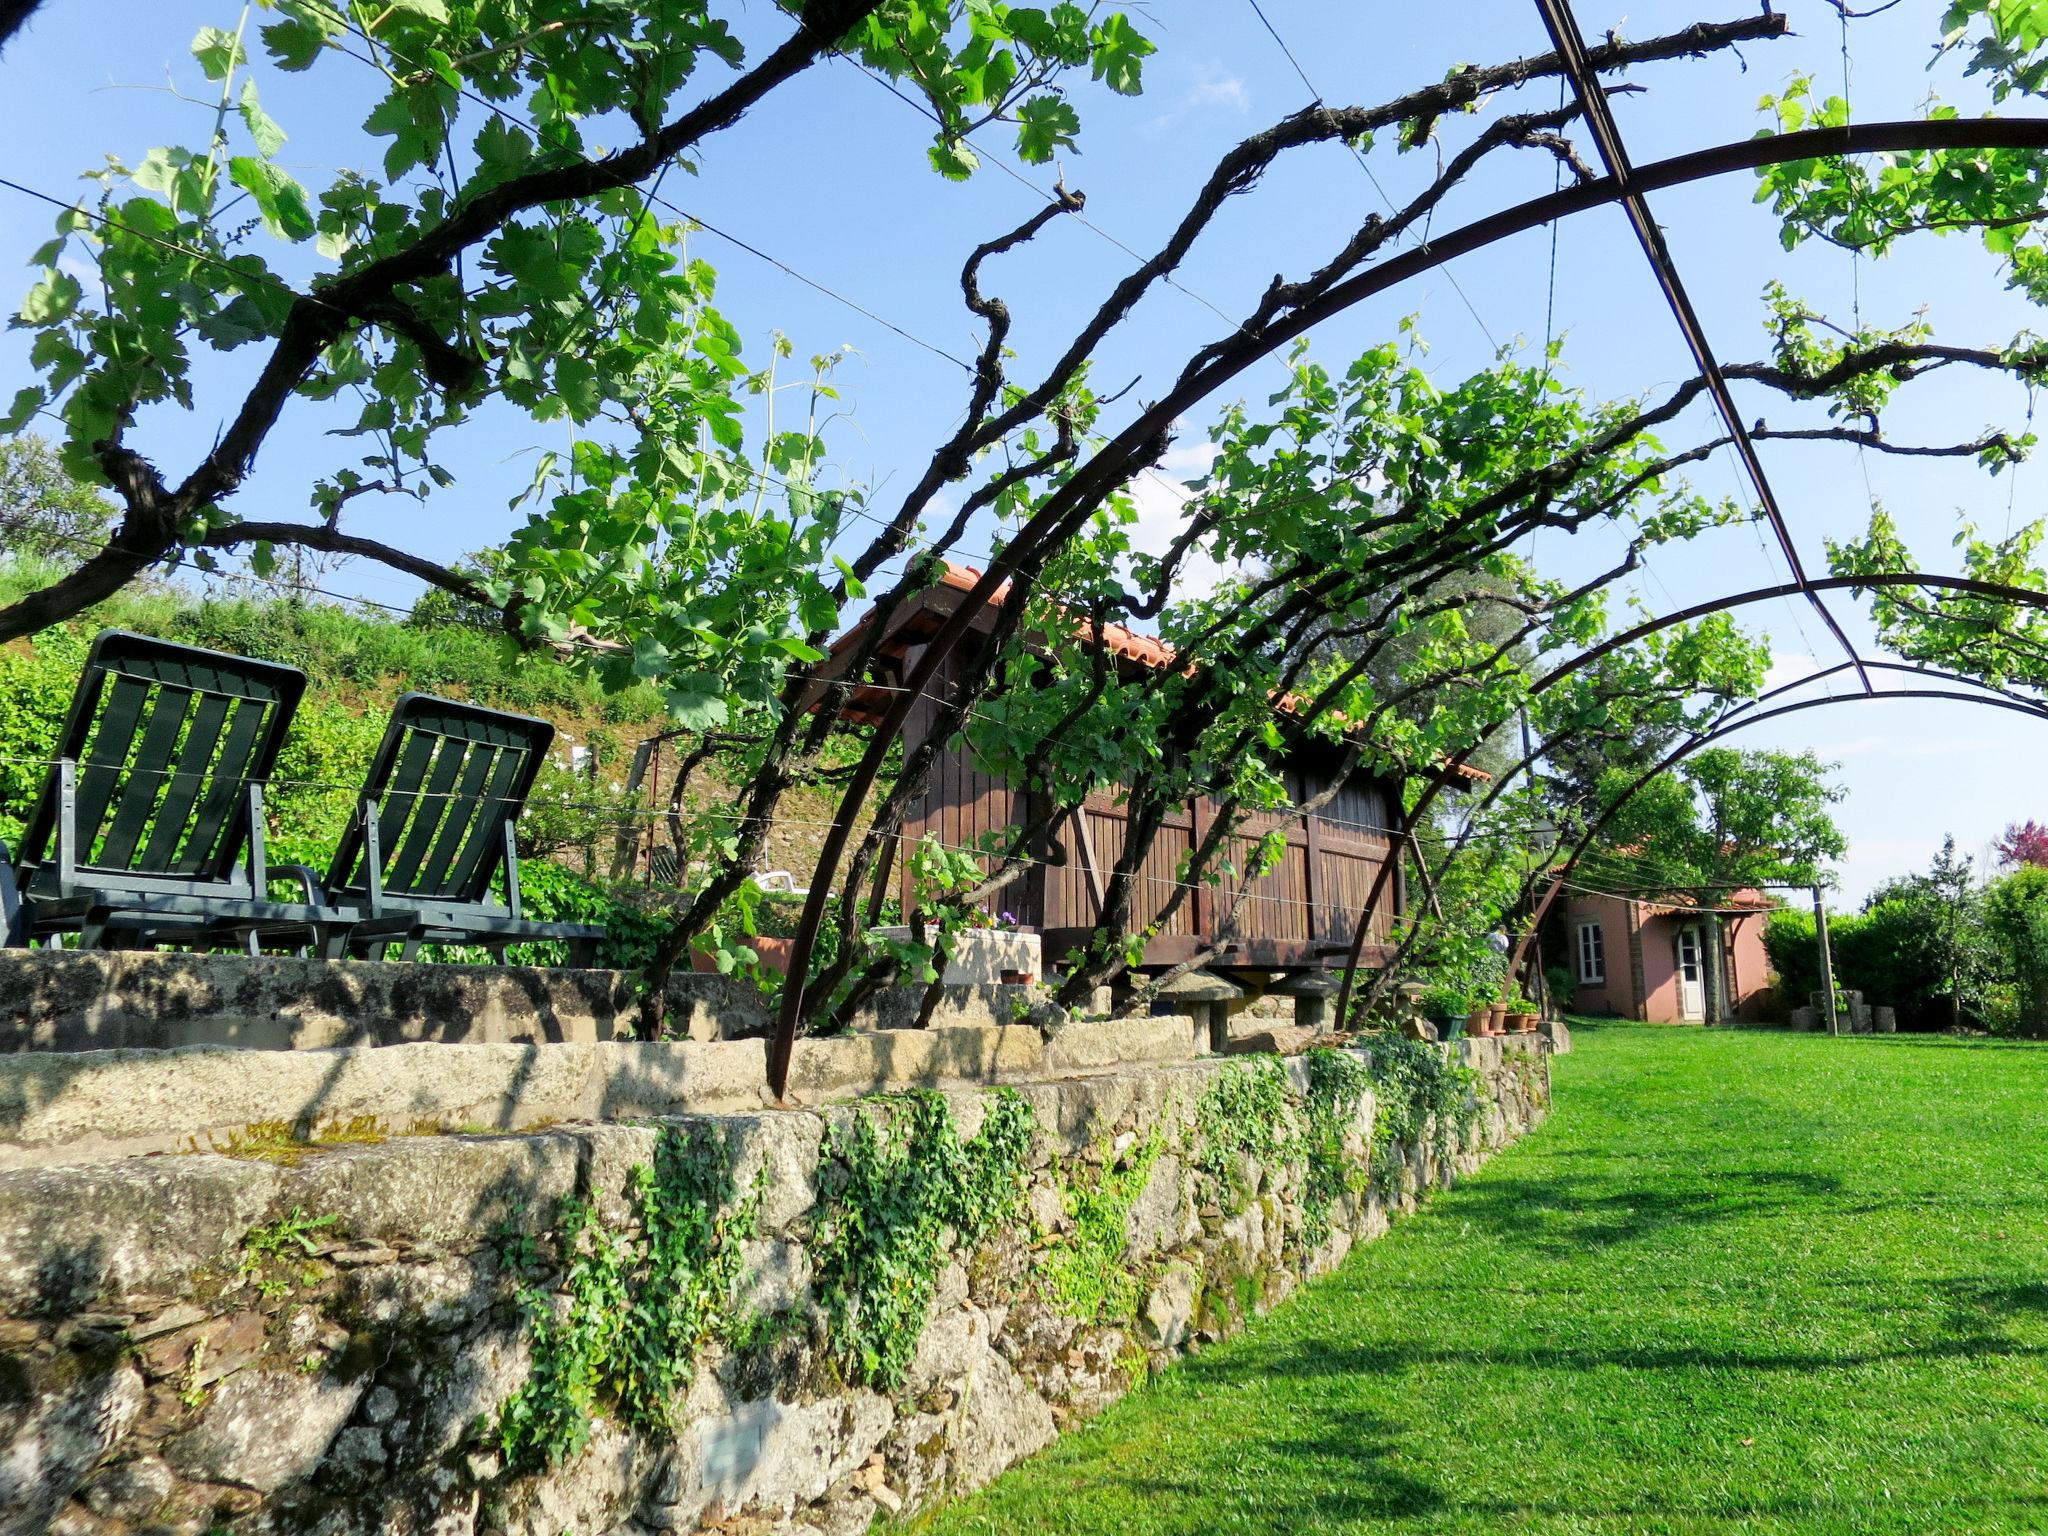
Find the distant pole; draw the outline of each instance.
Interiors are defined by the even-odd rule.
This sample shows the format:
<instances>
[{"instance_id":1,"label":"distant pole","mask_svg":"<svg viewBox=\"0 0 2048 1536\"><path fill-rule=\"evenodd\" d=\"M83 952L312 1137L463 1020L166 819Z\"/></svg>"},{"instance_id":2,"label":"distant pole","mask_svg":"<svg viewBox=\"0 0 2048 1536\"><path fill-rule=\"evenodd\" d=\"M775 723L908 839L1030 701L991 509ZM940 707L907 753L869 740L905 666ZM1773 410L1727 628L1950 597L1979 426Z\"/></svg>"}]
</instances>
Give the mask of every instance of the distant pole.
<instances>
[{"instance_id":1,"label":"distant pole","mask_svg":"<svg viewBox=\"0 0 2048 1536\"><path fill-rule=\"evenodd\" d=\"M1828 1033L1832 1036L1839 1035L1840 1031L1826 911L1821 887L1817 884L1812 889L1819 953L1820 973Z\"/></svg>"}]
</instances>

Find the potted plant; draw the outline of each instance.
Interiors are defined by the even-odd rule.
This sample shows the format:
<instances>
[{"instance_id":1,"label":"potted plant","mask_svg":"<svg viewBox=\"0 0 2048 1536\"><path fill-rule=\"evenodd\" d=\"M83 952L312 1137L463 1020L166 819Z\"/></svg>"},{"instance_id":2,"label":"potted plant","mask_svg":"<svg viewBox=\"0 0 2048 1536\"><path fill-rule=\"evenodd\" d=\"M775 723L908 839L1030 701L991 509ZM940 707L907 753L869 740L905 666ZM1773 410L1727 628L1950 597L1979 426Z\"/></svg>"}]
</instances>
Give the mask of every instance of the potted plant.
<instances>
[{"instance_id":1,"label":"potted plant","mask_svg":"<svg viewBox=\"0 0 2048 1536\"><path fill-rule=\"evenodd\" d=\"M1536 1005L1523 994L1517 993L1510 997L1506 1003L1509 1032L1520 1033L1535 1033L1538 1011Z\"/></svg>"},{"instance_id":2,"label":"potted plant","mask_svg":"<svg viewBox=\"0 0 2048 1536\"><path fill-rule=\"evenodd\" d=\"M1469 1004L1467 997L1455 988L1439 983L1425 991L1418 1002L1422 1013L1439 1026L1441 1037L1447 1040L1454 1038L1465 1028Z\"/></svg>"},{"instance_id":3,"label":"potted plant","mask_svg":"<svg viewBox=\"0 0 2048 1536\"><path fill-rule=\"evenodd\" d=\"M1498 1032L1494 1027L1494 1012L1493 989L1484 982L1474 987L1470 995L1470 1006L1466 1021L1466 1033L1476 1037L1484 1037Z\"/></svg>"},{"instance_id":4,"label":"potted plant","mask_svg":"<svg viewBox=\"0 0 2048 1536\"><path fill-rule=\"evenodd\" d=\"M1492 999L1490 1003L1489 1034L1502 1035L1507 1032L1507 1020L1510 1010L1508 999L1513 995L1511 988L1506 982L1492 990Z\"/></svg>"}]
</instances>

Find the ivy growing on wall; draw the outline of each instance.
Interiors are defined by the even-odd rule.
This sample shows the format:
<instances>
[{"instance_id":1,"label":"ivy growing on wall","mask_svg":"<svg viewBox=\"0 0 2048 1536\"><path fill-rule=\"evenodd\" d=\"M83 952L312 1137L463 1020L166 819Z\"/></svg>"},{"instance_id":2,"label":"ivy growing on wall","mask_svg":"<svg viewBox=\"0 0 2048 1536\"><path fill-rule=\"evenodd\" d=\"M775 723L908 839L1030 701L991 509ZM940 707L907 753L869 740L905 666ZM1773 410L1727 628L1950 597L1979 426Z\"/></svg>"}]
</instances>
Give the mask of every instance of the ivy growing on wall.
<instances>
[{"instance_id":1,"label":"ivy growing on wall","mask_svg":"<svg viewBox=\"0 0 2048 1536\"><path fill-rule=\"evenodd\" d=\"M1443 1156L1476 1124L1480 1111L1475 1092L1479 1074L1437 1045L1390 1033L1374 1033L1370 1042L1369 1069L1376 1097L1372 1147L1375 1166L1393 1145L1417 1145L1426 1133L1433 1135L1436 1151Z\"/></svg>"},{"instance_id":2,"label":"ivy growing on wall","mask_svg":"<svg viewBox=\"0 0 2048 1536\"><path fill-rule=\"evenodd\" d=\"M594 1415L608 1405L631 1427L656 1433L672 1431L675 1404L702 1347L731 1328L743 1246L757 1231L759 1189L739 1197L724 1139L707 1127L663 1128L650 1163L632 1169L626 1187L637 1224L625 1228L605 1224L591 1202L564 1201L555 1236L565 1267L553 1285L529 1277L519 1293L533 1341L532 1374L501 1411L497 1433L508 1465L522 1471L557 1463L587 1445ZM532 1267L531 1249L523 1245L507 1252L507 1265L528 1276Z\"/></svg>"},{"instance_id":3,"label":"ivy growing on wall","mask_svg":"<svg viewBox=\"0 0 2048 1536\"><path fill-rule=\"evenodd\" d=\"M825 1309L833 1358L846 1378L892 1392L900 1388L928 1319L948 1232L963 1253L1020 1211L1036 1117L1016 1093L1000 1089L990 1097L982 1125L972 1139L962 1141L944 1097L928 1090L903 1096L899 1112L881 1126L866 1109L857 1110L828 1137L827 1154L844 1164L844 1184L825 1203L813 1244L814 1294Z\"/></svg>"},{"instance_id":4,"label":"ivy growing on wall","mask_svg":"<svg viewBox=\"0 0 2048 1536\"><path fill-rule=\"evenodd\" d=\"M1265 1162L1286 1154L1293 1132L1293 1114L1288 1098L1285 1068L1277 1057L1257 1057L1234 1063L1218 1073L1196 1105L1197 1149L1194 1160L1197 1169L1225 1185L1241 1200L1252 1192L1243 1187L1241 1159Z\"/></svg>"},{"instance_id":5,"label":"ivy growing on wall","mask_svg":"<svg viewBox=\"0 0 2048 1536\"><path fill-rule=\"evenodd\" d=\"M1308 1088L1302 1106L1301 1144L1305 1167L1303 1192L1304 1234L1311 1245L1318 1247L1330 1237L1332 1210L1343 1195L1362 1186L1364 1171L1346 1149L1347 1134L1363 1097L1372 1085L1372 1071L1365 1061L1351 1052L1319 1047L1307 1052Z\"/></svg>"},{"instance_id":6,"label":"ivy growing on wall","mask_svg":"<svg viewBox=\"0 0 2048 1536\"><path fill-rule=\"evenodd\" d=\"M1040 1254L1037 1266L1043 1298L1058 1312L1091 1323L1135 1316L1141 1289L1141 1276L1128 1265L1128 1221L1133 1205L1146 1188L1165 1149L1165 1134L1156 1128L1118 1160L1106 1155L1100 1159L1100 1173L1087 1173L1079 1165L1062 1170L1059 1192L1070 1226L1054 1237Z\"/></svg>"}]
</instances>

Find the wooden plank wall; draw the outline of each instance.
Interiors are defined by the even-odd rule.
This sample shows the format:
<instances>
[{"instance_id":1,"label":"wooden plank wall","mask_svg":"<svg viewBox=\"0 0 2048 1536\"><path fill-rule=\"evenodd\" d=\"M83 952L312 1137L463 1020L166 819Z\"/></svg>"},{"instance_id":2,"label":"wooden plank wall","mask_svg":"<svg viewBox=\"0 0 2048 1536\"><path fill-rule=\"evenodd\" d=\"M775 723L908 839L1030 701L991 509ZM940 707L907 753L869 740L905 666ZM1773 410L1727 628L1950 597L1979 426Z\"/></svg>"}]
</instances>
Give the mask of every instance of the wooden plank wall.
<instances>
[{"instance_id":1,"label":"wooden plank wall","mask_svg":"<svg viewBox=\"0 0 2048 1536\"><path fill-rule=\"evenodd\" d=\"M1379 829L1395 826L1390 786L1356 779L1340 791L1317 817L1321 860L1317 869L1319 936L1324 942L1348 943L1382 865L1396 850L1395 840ZM1369 932L1372 943L1388 941L1397 907L1395 890L1383 892Z\"/></svg>"},{"instance_id":2,"label":"wooden plank wall","mask_svg":"<svg viewBox=\"0 0 2048 1536\"><path fill-rule=\"evenodd\" d=\"M1091 927L1100 909L1099 894L1124 849L1128 819L1125 808L1106 797L1091 797L1082 809L1061 825L1058 835L1068 854L1066 866L1044 870L1044 910L1046 927ZM1189 815L1168 816L1141 867L1131 908L1139 927L1153 922L1174 894L1179 868L1191 849L1192 823ZM1170 936L1195 936L1198 904L1192 891L1160 932Z\"/></svg>"},{"instance_id":3,"label":"wooden plank wall","mask_svg":"<svg viewBox=\"0 0 2048 1536\"><path fill-rule=\"evenodd\" d=\"M926 835L953 849L972 847L985 834L1002 832L1024 820L1024 797L983 769L963 743L957 741L936 757L925 794L908 808L896 859L895 888L907 914L915 900L908 856ZM1043 927L1042 880L1032 871L996 895L988 904L992 909L1011 913L1021 927ZM929 699L916 699L905 727L905 744L916 745L930 731L937 708Z\"/></svg>"},{"instance_id":4,"label":"wooden plank wall","mask_svg":"<svg viewBox=\"0 0 2048 1536\"><path fill-rule=\"evenodd\" d=\"M1396 844L1382 829L1393 825L1390 786L1358 778L1313 817L1264 815L1252 818L1229 848L1233 867L1243 871L1259 838L1277 825L1286 833L1286 852L1277 867L1256 879L1236 927L1237 936L1300 944L1306 950L1348 945L1365 899ZM990 901L1028 928L1050 929L1092 926L1100 907L1100 893L1124 846L1127 812L1112 796L1093 796L1054 833L1067 852L1066 865L1037 868ZM936 761L927 792L906 817L894 882L907 911L913 898L907 851L927 834L956 849L1023 820L1023 798L978 765L963 743L954 743ZM1174 894L1182 862L1195 844L1196 814L1192 808L1168 818L1141 868L1132 910L1140 927L1154 922ZM1162 938L1207 938L1240 889L1237 875L1218 886L1191 892L1160 930ZM1400 893L1396 888L1384 892L1369 935L1375 943L1388 940ZM919 699L906 726L906 741L915 744L930 727L934 705ZM1299 804L1320 791L1323 781L1312 772L1289 773L1289 794Z\"/></svg>"}]
</instances>

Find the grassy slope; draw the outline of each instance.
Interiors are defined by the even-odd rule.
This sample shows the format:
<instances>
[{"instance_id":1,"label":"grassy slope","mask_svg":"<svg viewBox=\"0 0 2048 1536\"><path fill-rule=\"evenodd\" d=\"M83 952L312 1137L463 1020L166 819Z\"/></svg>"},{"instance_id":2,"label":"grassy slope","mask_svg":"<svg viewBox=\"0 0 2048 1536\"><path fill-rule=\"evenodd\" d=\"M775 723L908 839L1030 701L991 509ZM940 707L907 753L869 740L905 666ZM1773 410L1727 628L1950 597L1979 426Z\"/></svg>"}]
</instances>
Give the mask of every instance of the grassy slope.
<instances>
[{"instance_id":1,"label":"grassy slope","mask_svg":"<svg viewBox=\"0 0 2048 1536\"><path fill-rule=\"evenodd\" d=\"M596 679L548 654L520 655L493 633L456 626L419 627L377 612L357 612L324 602L300 605L248 597L203 601L161 584L126 590L63 631L0 648L0 758L41 759L49 753L92 636L102 627L117 627L300 666L313 679L276 777L272 830L287 858L311 857L303 841L331 842L399 694L414 689L545 717L570 741L595 747L606 779L623 781L640 740L669 726L656 689L643 685L608 695ZM790 790L771 834L765 867L789 868L807 881L838 798L828 786ZM45 774L39 763L0 761L0 838L16 835ZM57 569L0 559L0 604L55 576ZM733 772L715 766L700 773L705 802L725 803L738 795ZM294 779L326 787L295 793L285 782Z\"/></svg>"},{"instance_id":2,"label":"grassy slope","mask_svg":"<svg viewBox=\"0 0 2048 1536\"><path fill-rule=\"evenodd\" d=\"M1045 1455L929 1524L936 1533L1393 1532L2016 1532L2048 1529L2048 1049L1909 1037L1846 1039L1609 1025L1584 1028L1578 1053L1557 1062L1556 1114L1544 1129L1252 1331L1187 1363Z\"/></svg>"}]
</instances>

